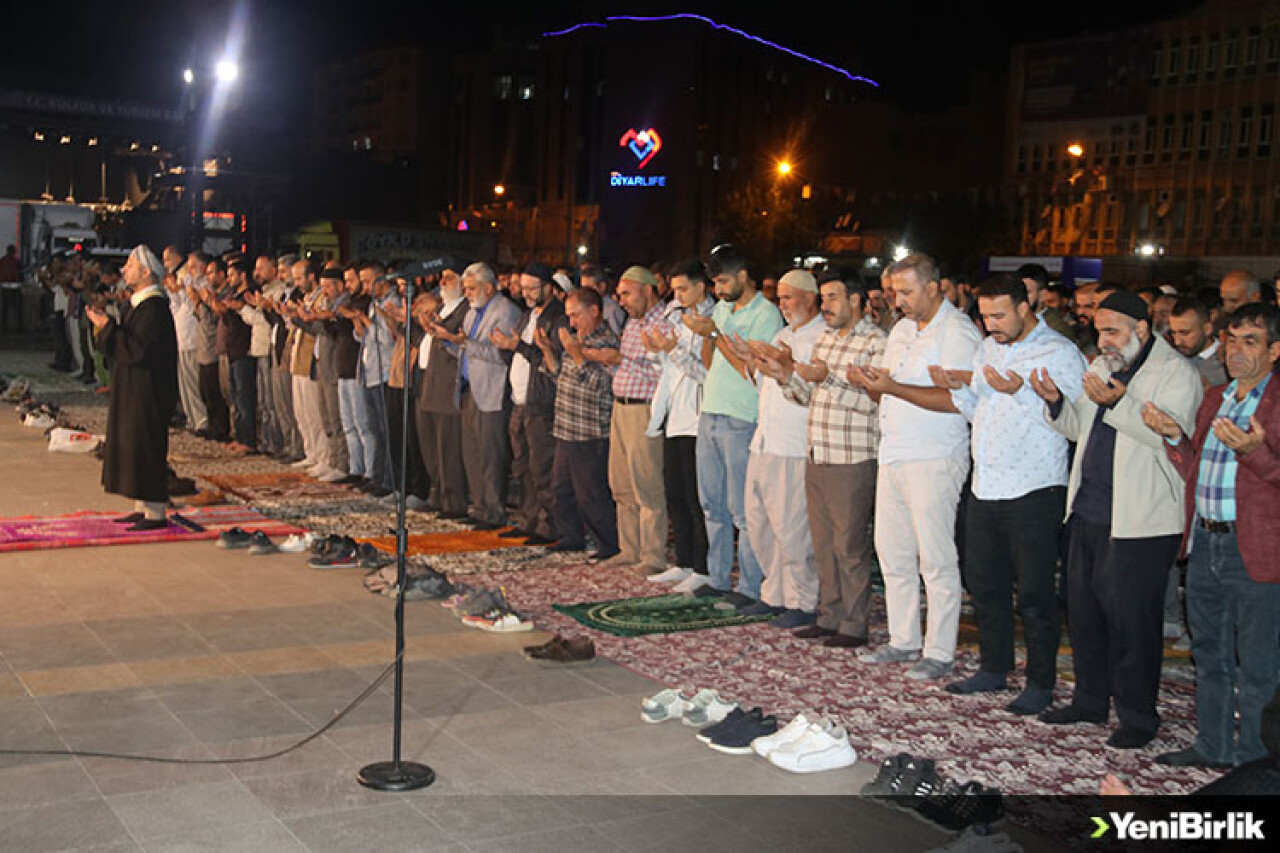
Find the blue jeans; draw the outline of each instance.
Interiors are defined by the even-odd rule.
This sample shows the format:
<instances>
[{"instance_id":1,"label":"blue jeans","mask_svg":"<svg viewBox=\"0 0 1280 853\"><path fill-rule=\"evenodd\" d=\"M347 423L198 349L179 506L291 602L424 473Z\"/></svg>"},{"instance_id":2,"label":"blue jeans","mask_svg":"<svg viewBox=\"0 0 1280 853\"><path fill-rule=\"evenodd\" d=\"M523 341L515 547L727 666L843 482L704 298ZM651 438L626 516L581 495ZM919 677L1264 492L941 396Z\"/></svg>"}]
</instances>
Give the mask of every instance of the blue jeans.
<instances>
[{"instance_id":1,"label":"blue jeans","mask_svg":"<svg viewBox=\"0 0 1280 853\"><path fill-rule=\"evenodd\" d=\"M234 421L234 437L237 442L251 448L257 448L257 358L246 356L229 362L229 377L233 404L235 408Z\"/></svg>"},{"instance_id":2,"label":"blue jeans","mask_svg":"<svg viewBox=\"0 0 1280 853\"><path fill-rule=\"evenodd\" d=\"M696 460L699 498L705 516L708 547L707 567L711 587L724 591L730 589L735 527L738 537L739 580L736 591L753 599L759 600L763 571L751 547L746 527L745 500L745 483L750 444L755 434L756 424L724 415L703 413L700 417L696 447Z\"/></svg>"},{"instance_id":3,"label":"blue jeans","mask_svg":"<svg viewBox=\"0 0 1280 853\"><path fill-rule=\"evenodd\" d=\"M1261 739L1261 711L1275 693L1280 665L1280 584L1258 583L1248 576L1235 534L1212 534L1197 525L1194 529L1193 546L1188 565L1186 595L1189 627L1196 670L1197 751L1212 761L1245 763L1268 755ZM1239 740L1235 736L1235 685L1239 658Z\"/></svg>"},{"instance_id":4,"label":"blue jeans","mask_svg":"<svg viewBox=\"0 0 1280 853\"><path fill-rule=\"evenodd\" d=\"M374 439L373 428L369 415L362 383L355 379L338 379L340 416L349 458L348 470L351 475L363 477L372 474L370 463Z\"/></svg>"}]
</instances>

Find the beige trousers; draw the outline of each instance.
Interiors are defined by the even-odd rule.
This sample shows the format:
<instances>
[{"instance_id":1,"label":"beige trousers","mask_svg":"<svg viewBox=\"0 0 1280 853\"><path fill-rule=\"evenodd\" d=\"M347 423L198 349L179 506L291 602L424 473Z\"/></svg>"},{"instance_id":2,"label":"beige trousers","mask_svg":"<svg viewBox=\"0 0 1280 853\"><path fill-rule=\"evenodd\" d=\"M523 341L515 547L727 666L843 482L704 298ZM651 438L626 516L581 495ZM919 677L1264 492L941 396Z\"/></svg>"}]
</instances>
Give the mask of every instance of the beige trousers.
<instances>
[{"instance_id":1,"label":"beige trousers","mask_svg":"<svg viewBox=\"0 0 1280 853\"><path fill-rule=\"evenodd\" d=\"M650 414L650 405L615 403L612 410L608 473L609 485L615 501L621 560L638 563L650 569L665 569L668 524L663 467L663 439L645 436Z\"/></svg>"}]
</instances>

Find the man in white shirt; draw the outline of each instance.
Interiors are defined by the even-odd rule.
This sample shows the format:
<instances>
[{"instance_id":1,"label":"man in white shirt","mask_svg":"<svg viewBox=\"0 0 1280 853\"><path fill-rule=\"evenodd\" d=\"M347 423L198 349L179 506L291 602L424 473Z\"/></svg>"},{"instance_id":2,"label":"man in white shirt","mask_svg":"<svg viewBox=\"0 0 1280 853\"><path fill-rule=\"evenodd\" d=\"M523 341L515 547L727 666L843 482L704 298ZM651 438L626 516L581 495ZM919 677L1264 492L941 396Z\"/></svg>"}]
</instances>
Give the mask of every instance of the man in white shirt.
<instances>
[{"instance_id":1,"label":"man in white shirt","mask_svg":"<svg viewBox=\"0 0 1280 853\"><path fill-rule=\"evenodd\" d=\"M759 414L756 431L749 448L744 501L748 534L764 575L758 594L745 593L760 600L738 610L743 615L773 615L776 628L798 628L813 625L818 599L818 576L808 518L805 485L805 464L808 453L807 439L808 409L785 396L782 384L789 378L782 365L787 358L806 363L827 325L818 311L816 281L809 271L794 269L781 276L777 286L779 307L788 324L767 344L762 341L734 342L735 349L750 368L758 368Z\"/></svg>"},{"instance_id":2,"label":"man in white shirt","mask_svg":"<svg viewBox=\"0 0 1280 853\"><path fill-rule=\"evenodd\" d=\"M885 583L890 642L859 659L873 664L917 661L907 674L914 679L934 679L946 677L953 669L961 599L961 585L955 535L955 520L961 490L969 468L969 431L963 415L922 409L906 397L932 382L929 371L935 365L947 370L969 370L982 337L977 327L942 295L935 261L922 253L913 253L887 267L883 278L903 316L888 337L883 368L862 367L857 371L868 393L880 403L881 436L876 491L875 542ZM926 630L922 645L919 608L919 579L924 578L928 608Z\"/></svg>"},{"instance_id":3,"label":"man in white shirt","mask_svg":"<svg viewBox=\"0 0 1280 853\"><path fill-rule=\"evenodd\" d=\"M981 667L976 674L947 686L949 692L964 695L1005 690L1014 664L1014 592L1016 587L1027 650L1025 690L1005 709L1020 716L1040 713L1051 704L1055 682L1060 623L1056 589L1057 547L1065 505L1068 444L1042 417L1042 402L1028 381L1032 370L1044 370L1071 396L1080 393L1086 363L1075 344L1034 314L1024 282L1008 274L995 274L978 289L978 306L989 334L975 358L970 372L931 370L935 385L950 392L944 397L928 388L917 394L917 404L940 411L958 411L972 423L973 481L965 519L966 581L977 614Z\"/></svg>"},{"instance_id":4,"label":"man in white shirt","mask_svg":"<svg viewBox=\"0 0 1280 853\"><path fill-rule=\"evenodd\" d=\"M194 272L190 266L183 268L183 256L171 245L164 250L163 262L167 272L164 284L173 317L178 346L178 376L181 407L187 419L186 428L192 432L206 430L208 426L208 414L199 392L199 365L197 354L199 323L195 313L195 306L186 289L192 285Z\"/></svg>"}]
</instances>

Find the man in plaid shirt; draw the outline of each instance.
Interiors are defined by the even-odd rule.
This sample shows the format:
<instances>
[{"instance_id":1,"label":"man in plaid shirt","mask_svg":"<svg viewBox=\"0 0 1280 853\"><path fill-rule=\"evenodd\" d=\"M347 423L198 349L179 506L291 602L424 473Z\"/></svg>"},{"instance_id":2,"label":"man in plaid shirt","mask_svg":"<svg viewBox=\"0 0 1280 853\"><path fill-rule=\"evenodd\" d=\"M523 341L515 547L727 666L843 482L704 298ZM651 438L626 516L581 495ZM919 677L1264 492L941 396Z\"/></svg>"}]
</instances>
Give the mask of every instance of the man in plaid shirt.
<instances>
[{"instance_id":1,"label":"man in plaid shirt","mask_svg":"<svg viewBox=\"0 0 1280 853\"><path fill-rule=\"evenodd\" d=\"M614 369L609 362L616 361L620 340L602 320L602 301L599 294L588 288L578 288L566 296L565 313L573 330L562 328L558 332L564 355L556 353L544 329L535 331L535 340L543 354L546 368L558 377L553 430L556 446L553 473L556 525L560 540L552 551L585 551L585 533L589 530L600 548L592 557L601 562L619 554L615 505L609 489L608 476L609 439L613 398L611 388Z\"/></svg>"},{"instance_id":2,"label":"man in plaid shirt","mask_svg":"<svg viewBox=\"0 0 1280 853\"><path fill-rule=\"evenodd\" d=\"M870 317L866 285L855 271L825 274L820 283L822 315L828 326L815 346L809 364L795 362L785 352L778 371L786 398L809 407L808 428L809 457L805 468L805 492L818 572L818 609L815 623L794 632L796 637L821 640L829 647L857 647L867 642L872 546L869 531L874 500L879 433L878 407L862 387L856 367L882 365L887 335Z\"/></svg>"},{"instance_id":3,"label":"man in plaid shirt","mask_svg":"<svg viewBox=\"0 0 1280 853\"><path fill-rule=\"evenodd\" d=\"M1242 307L1229 317L1224 350L1231 384L1207 391L1189 436L1174 417L1151 403L1141 413L1147 427L1164 438L1164 452L1186 480L1183 551L1191 546L1187 578L1187 610L1196 670L1196 738L1192 746L1156 757L1164 765L1222 767L1264 759L1268 753L1262 721L1265 705L1275 693L1280 659L1280 569L1275 556L1280 547L1280 527L1274 520L1280 500L1280 388L1274 369L1280 358L1280 309L1256 302ZM1238 684L1239 733L1236 737L1236 687Z\"/></svg>"},{"instance_id":4,"label":"man in plaid shirt","mask_svg":"<svg viewBox=\"0 0 1280 853\"><path fill-rule=\"evenodd\" d=\"M663 441L659 438L646 435L652 401L661 377L661 365L658 357L645 349L645 334L665 324L664 308L656 292L657 279L649 269L633 265L621 275L616 295L628 317L622 332L620 350L613 355L617 369L613 378L613 405L609 460L609 482L617 507L620 553L610 561L614 565L639 565L650 575L666 570L666 548L668 524L663 474Z\"/></svg>"}]
</instances>

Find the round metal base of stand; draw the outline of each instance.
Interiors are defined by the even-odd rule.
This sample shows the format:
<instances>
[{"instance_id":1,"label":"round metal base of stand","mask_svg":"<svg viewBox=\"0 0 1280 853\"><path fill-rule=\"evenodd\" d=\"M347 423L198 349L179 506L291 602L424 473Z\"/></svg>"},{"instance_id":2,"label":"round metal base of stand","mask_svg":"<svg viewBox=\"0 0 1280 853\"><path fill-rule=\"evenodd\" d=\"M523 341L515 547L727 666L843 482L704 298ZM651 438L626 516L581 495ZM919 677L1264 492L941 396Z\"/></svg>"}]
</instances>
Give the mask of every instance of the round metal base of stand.
<instances>
[{"instance_id":1,"label":"round metal base of stand","mask_svg":"<svg viewBox=\"0 0 1280 853\"><path fill-rule=\"evenodd\" d=\"M429 786L436 780L436 773L428 766L412 762L397 762L387 761L367 765L360 770L356 780L365 787L379 791L396 792L415 790Z\"/></svg>"}]
</instances>

